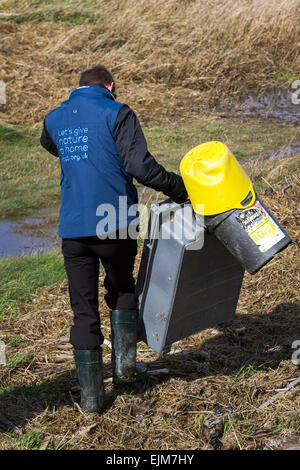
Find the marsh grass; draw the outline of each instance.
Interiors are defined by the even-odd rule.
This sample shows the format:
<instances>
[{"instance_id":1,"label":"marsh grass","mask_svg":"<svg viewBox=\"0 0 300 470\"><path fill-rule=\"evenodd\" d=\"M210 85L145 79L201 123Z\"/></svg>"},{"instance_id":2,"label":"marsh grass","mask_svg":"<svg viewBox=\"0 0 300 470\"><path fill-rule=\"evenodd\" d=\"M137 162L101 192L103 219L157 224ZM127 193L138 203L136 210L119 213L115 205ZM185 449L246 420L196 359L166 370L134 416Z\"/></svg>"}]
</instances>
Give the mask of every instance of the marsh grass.
<instances>
[{"instance_id":1,"label":"marsh grass","mask_svg":"<svg viewBox=\"0 0 300 470\"><path fill-rule=\"evenodd\" d=\"M0 19L4 38L0 52L0 59L3 64L1 80L9 76L7 83L7 105L1 119L13 124L40 123L46 112L65 99L66 93L77 86L79 72L89 66L99 63L105 63L114 73L118 90L118 99L130 105L148 119L162 117L171 121L176 116L201 115L205 107L212 107L221 102L235 100L251 91L262 92L271 85L287 87L299 77L300 68L299 55L299 29L300 7L298 0L243 0L237 3L233 0L168 0L161 2L154 0L117 0L113 2L54 1L6 1L1 2Z\"/></svg>"},{"instance_id":2,"label":"marsh grass","mask_svg":"<svg viewBox=\"0 0 300 470\"><path fill-rule=\"evenodd\" d=\"M299 247L294 243L253 277L246 273L234 322L229 326L205 330L174 345L173 354L159 356L144 344L138 344L138 359L146 363L149 369L168 368L169 373L160 377L149 376L139 393L132 389L117 390L112 384L106 383L107 406L103 414L92 421L96 425L93 433L82 437L82 432L89 423L74 407L70 395L71 386L76 385L74 366L67 336L72 320L66 279L19 299L18 315L9 315L1 320L1 338L7 345L7 359L9 366L0 368L0 388L1 400L6 416L22 430L23 434L17 437L11 432L1 432L0 443L1 449L37 449L43 444L50 449L104 449L109 450L148 449L183 450L212 449L212 443L204 423L207 418L222 417L222 437L223 449L263 449L271 439L278 438L298 443L300 435L298 386L287 391L262 411L258 408L299 376L299 367L291 361L293 350L291 345L299 336ZM295 241L299 239L297 212L299 197L299 167L291 171L298 156L283 161L251 162L254 180L256 175L265 177L273 188L268 187L259 195ZM110 339L110 319L109 310L104 301L103 272L100 276L100 294L101 328L106 339ZM105 377L111 376L111 351L105 344L103 351ZM137 274L141 251L140 247L135 268ZM15 269L16 277L22 269ZM3 283L9 286L10 280Z\"/></svg>"},{"instance_id":3,"label":"marsh grass","mask_svg":"<svg viewBox=\"0 0 300 470\"><path fill-rule=\"evenodd\" d=\"M26 215L41 207L50 206L59 202L60 193L59 184L59 164L56 158L45 154L39 143L40 134L37 130L16 128L3 125L0 125L0 192L1 196L0 201L0 218Z\"/></svg>"},{"instance_id":4,"label":"marsh grass","mask_svg":"<svg viewBox=\"0 0 300 470\"><path fill-rule=\"evenodd\" d=\"M277 121L266 122L260 119L246 118L242 119L222 118L217 115L208 114L201 119L188 122L178 121L171 123L166 123L162 120L158 122L149 122L143 127L150 151L160 163L164 165L168 170L178 172L181 158L193 147L203 142L211 140L219 140L227 144L237 158L245 161L249 158L258 157L266 157L274 150L279 150L284 146L296 140L300 140L299 128L284 124ZM60 167L58 159L45 151L39 144L40 130L29 128L22 129L15 126L0 125L0 218L7 218L28 215L43 207L50 207L58 204L60 200L60 188L59 183Z\"/></svg>"},{"instance_id":5,"label":"marsh grass","mask_svg":"<svg viewBox=\"0 0 300 470\"><path fill-rule=\"evenodd\" d=\"M18 258L4 258L0 259L0 323L5 318L13 314L20 313L19 307L23 303L35 298L38 288L56 284L66 278L65 273L62 256L56 249L47 253L23 256Z\"/></svg>"}]
</instances>

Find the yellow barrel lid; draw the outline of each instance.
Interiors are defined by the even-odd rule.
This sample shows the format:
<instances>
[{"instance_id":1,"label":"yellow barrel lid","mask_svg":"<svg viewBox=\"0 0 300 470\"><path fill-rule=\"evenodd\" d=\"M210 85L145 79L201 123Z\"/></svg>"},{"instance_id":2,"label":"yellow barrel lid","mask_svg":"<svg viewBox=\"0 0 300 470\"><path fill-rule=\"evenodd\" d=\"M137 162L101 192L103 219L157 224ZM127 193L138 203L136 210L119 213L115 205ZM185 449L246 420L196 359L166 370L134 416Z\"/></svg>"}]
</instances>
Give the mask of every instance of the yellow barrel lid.
<instances>
[{"instance_id":1,"label":"yellow barrel lid","mask_svg":"<svg viewBox=\"0 0 300 470\"><path fill-rule=\"evenodd\" d=\"M202 144L190 150L183 158L180 164L180 170L189 196L195 212L200 214L209 215L213 215L225 212L232 209L243 209L252 205L255 200L255 195L252 184L248 176L242 167L224 143L216 141L210 141ZM250 191L252 196L245 206L241 204L249 194Z\"/></svg>"}]
</instances>

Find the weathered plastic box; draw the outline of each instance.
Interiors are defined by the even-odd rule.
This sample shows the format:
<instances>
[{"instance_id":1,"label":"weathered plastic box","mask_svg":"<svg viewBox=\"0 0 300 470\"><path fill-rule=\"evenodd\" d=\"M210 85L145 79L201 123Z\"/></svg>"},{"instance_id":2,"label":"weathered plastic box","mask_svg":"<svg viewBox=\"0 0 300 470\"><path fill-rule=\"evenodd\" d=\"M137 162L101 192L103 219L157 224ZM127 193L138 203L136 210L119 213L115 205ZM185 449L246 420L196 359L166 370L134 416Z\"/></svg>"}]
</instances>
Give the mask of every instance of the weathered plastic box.
<instances>
[{"instance_id":1,"label":"weathered plastic box","mask_svg":"<svg viewBox=\"0 0 300 470\"><path fill-rule=\"evenodd\" d=\"M179 205L169 200L151 207L149 227L150 236L144 241L144 248L137 283L137 293L139 301L139 340L143 341L158 353L164 353L169 351L172 343L203 330L225 322L230 322L234 317L244 273L244 270L231 254L213 234L209 234L202 225L197 222L190 204ZM184 237L178 237L178 229L185 223L185 230ZM203 247L201 241L204 237Z\"/></svg>"}]
</instances>

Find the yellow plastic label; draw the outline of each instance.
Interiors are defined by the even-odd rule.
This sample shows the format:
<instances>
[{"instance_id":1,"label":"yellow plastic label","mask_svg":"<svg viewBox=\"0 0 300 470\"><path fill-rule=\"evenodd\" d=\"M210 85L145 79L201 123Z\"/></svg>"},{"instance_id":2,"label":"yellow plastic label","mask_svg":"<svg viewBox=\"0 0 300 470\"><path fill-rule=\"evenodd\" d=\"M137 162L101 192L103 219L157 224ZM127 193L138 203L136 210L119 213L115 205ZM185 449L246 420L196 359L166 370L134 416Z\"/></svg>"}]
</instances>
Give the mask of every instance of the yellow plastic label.
<instances>
[{"instance_id":1,"label":"yellow plastic label","mask_svg":"<svg viewBox=\"0 0 300 470\"><path fill-rule=\"evenodd\" d=\"M253 241L259 246L260 251L264 251L263 248L264 241L269 238L272 238L276 236L276 229L271 223L268 219L264 218L266 219L258 222L256 226L248 231L248 234Z\"/></svg>"},{"instance_id":2,"label":"yellow plastic label","mask_svg":"<svg viewBox=\"0 0 300 470\"><path fill-rule=\"evenodd\" d=\"M253 207L242 212L239 216L240 221L249 236L258 247L261 252L265 252L273 246L280 240L284 238L284 234L275 222L267 212L260 204L259 201L256 201Z\"/></svg>"}]
</instances>

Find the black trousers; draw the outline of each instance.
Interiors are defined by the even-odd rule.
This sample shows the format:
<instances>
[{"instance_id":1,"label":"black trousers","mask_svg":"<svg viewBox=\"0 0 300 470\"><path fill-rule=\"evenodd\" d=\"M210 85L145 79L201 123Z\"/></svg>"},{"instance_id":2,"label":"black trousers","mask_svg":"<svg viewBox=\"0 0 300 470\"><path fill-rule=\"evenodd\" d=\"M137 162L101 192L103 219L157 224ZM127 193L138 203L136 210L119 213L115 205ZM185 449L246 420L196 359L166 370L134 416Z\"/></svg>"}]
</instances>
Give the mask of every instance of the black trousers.
<instances>
[{"instance_id":1,"label":"black trousers","mask_svg":"<svg viewBox=\"0 0 300 470\"><path fill-rule=\"evenodd\" d=\"M74 322L70 334L70 341L75 349L97 349L103 342L103 336L100 329L100 320L98 298L99 270L99 261L103 266L106 274L104 285L107 291L105 301L110 309L137 309L137 303L135 293L135 282L133 276L134 261L137 251L137 241L132 239L108 239L100 240L97 236L91 237L62 240L62 251L69 284L69 290L71 306L74 313Z\"/></svg>"}]
</instances>

